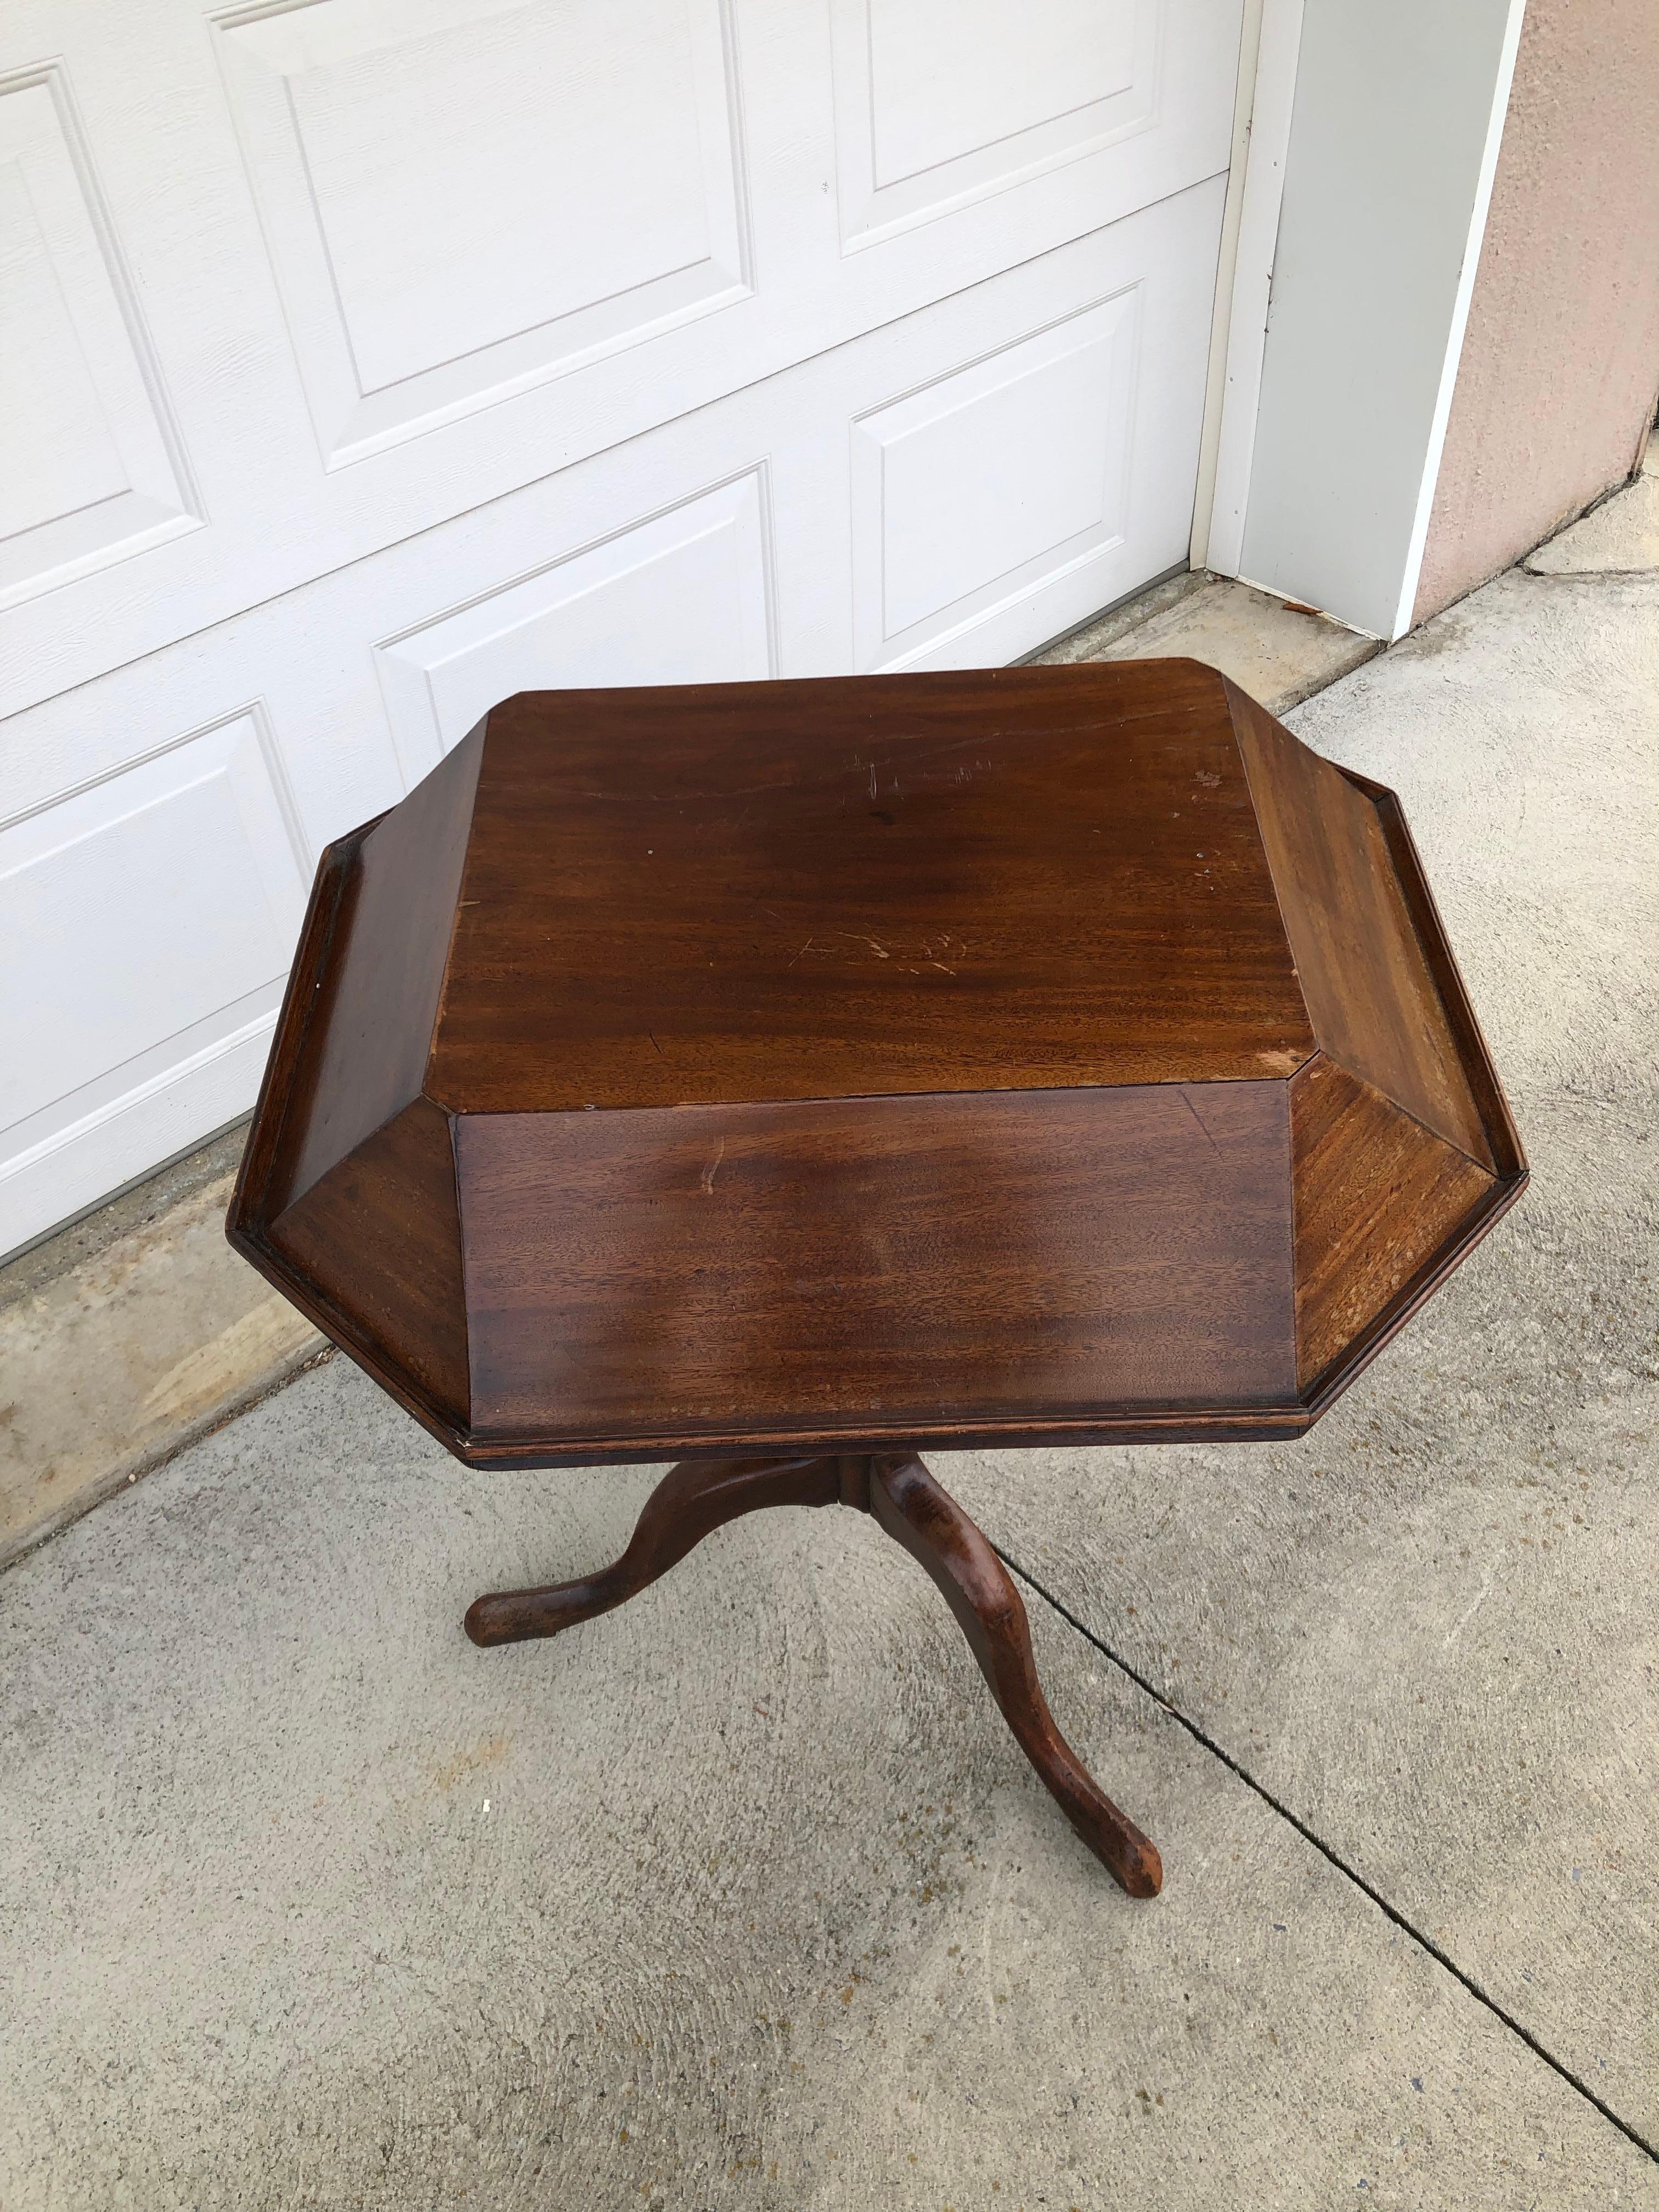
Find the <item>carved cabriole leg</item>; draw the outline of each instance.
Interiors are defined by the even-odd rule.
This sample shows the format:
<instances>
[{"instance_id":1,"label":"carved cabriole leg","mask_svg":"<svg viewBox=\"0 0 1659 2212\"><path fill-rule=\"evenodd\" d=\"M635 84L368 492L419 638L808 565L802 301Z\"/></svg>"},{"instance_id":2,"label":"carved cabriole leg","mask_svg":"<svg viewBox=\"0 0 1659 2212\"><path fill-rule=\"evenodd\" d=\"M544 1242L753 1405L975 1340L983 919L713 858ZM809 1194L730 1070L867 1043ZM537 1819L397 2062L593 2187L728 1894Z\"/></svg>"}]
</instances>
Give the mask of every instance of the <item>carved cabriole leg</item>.
<instances>
[{"instance_id":1,"label":"carved cabriole leg","mask_svg":"<svg viewBox=\"0 0 1659 2212\"><path fill-rule=\"evenodd\" d=\"M1162 1885L1161 1858L1152 1842L1105 1796L1057 1729L1038 1681L1025 1611L1017 1588L985 1536L914 1455L878 1456L872 1462L870 1510L881 1526L924 1567L950 1605L992 1692L1027 1758L1083 1841L1132 1897L1156 1896Z\"/></svg>"},{"instance_id":2,"label":"carved cabriole leg","mask_svg":"<svg viewBox=\"0 0 1659 2212\"><path fill-rule=\"evenodd\" d=\"M617 1607L665 1574L720 1525L761 1508L789 1504L818 1506L841 1502L841 1463L834 1458L817 1458L684 1462L672 1468L647 1500L626 1551L614 1565L591 1577L553 1586L483 1595L469 1608L464 1624L467 1635L480 1647L551 1635Z\"/></svg>"},{"instance_id":3,"label":"carved cabriole leg","mask_svg":"<svg viewBox=\"0 0 1659 2212\"><path fill-rule=\"evenodd\" d=\"M465 1618L467 1635L483 1647L552 1634L615 1607L666 1572L716 1528L750 1511L780 1504L820 1506L840 1502L867 1512L925 1568L949 1603L1003 1714L1030 1763L1083 1840L1131 1896L1153 1897L1162 1884L1161 1861L1152 1843L1103 1794L1055 1727L1037 1679L1025 1612L1015 1585L984 1536L913 1454L681 1462L650 1496L623 1558L594 1576L544 1588L493 1594L477 1599Z\"/></svg>"}]
</instances>

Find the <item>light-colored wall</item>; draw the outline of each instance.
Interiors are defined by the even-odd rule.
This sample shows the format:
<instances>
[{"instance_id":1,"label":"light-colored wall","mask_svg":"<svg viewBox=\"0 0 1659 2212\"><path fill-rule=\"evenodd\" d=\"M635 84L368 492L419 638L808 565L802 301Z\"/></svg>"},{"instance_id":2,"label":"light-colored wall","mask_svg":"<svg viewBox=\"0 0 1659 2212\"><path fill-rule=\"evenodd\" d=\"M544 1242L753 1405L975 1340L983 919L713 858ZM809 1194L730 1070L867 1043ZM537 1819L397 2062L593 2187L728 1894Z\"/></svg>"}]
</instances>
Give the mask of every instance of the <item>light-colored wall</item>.
<instances>
[{"instance_id":1,"label":"light-colored wall","mask_svg":"<svg viewBox=\"0 0 1659 2212\"><path fill-rule=\"evenodd\" d=\"M1473 275L1472 257L1495 171L1521 18L1519 0L1305 0L1238 572L1248 580L1320 607L1367 634L1391 639L1407 626Z\"/></svg>"},{"instance_id":2,"label":"light-colored wall","mask_svg":"<svg viewBox=\"0 0 1659 2212\"><path fill-rule=\"evenodd\" d=\"M1503 568L1630 472L1659 391L1659 0L1528 0L1414 609L1419 622Z\"/></svg>"}]
</instances>

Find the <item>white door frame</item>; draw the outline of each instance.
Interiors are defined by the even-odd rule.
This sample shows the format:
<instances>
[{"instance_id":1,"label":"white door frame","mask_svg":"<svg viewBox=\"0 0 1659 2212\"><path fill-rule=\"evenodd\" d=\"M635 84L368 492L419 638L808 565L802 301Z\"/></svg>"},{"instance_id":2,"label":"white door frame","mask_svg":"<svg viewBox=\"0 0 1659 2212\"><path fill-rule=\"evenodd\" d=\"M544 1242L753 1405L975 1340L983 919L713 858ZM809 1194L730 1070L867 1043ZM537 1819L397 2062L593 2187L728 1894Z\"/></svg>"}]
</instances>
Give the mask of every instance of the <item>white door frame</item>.
<instances>
[{"instance_id":1,"label":"white door frame","mask_svg":"<svg viewBox=\"0 0 1659 2212\"><path fill-rule=\"evenodd\" d=\"M1392 641L1409 629L1519 40L1524 0L1250 0L1241 58L1241 94L1193 544L1193 563L1322 608L1357 630Z\"/></svg>"}]
</instances>

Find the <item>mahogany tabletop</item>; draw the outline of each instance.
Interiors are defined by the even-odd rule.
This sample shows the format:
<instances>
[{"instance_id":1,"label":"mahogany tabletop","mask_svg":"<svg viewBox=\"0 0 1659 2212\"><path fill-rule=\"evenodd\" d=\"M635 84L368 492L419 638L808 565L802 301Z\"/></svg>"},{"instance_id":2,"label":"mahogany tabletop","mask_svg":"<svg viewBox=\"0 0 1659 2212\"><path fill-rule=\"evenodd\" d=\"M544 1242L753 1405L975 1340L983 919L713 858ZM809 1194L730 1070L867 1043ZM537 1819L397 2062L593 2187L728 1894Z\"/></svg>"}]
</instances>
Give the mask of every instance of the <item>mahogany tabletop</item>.
<instances>
[{"instance_id":1,"label":"mahogany tabletop","mask_svg":"<svg viewBox=\"0 0 1659 2212\"><path fill-rule=\"evenodd\" d=\"M738 685L522 694L495 708L399 805L324 854L230 1219L237 1247L464 1459L520 1466L825 1447L1295 1435L1316 1418L1519 1192L1526 1170L1503 1098L1394 795L1318 757L1220 675L1186 660Z\"/></svg>"}]
</instances>

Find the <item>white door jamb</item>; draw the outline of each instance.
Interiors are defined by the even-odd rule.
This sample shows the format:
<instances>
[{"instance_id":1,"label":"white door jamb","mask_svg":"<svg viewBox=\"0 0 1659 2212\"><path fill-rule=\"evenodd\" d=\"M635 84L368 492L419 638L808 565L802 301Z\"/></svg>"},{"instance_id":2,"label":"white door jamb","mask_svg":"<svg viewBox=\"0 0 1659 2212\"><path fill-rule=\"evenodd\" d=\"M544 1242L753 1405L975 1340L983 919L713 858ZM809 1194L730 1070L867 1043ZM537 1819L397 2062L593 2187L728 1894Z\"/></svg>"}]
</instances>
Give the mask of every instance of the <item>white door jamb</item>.
<instances>
[{"instance_id":1,"label":"white door jamb","mask_svg":"<svg viewBox=\"0 0 1659 2212\"><path fill-rule=\"evenodd\" d=\"M1362 633L1393 640L1410 627L1512 80L1525 0L1468 0L1449 15L1437 0L1403 0L1379 13L1370 0L1261 0L1249 135L1227 307L1224 375L1212 383L1206 438L1215 460L1194 518L1194 562L1316 606Z\"/></svg>"},{"instance_id":2,"label":"white door jamb","mask_svg":"<svg viewBox=\"0 0 1659 2212\"><path fill-rule=\"evenodd\" d=\"M1273 270L1291 127L1304 0L1246 0L1231 174L1221 239L1208 383L1190 559L1192 568L1234 576L1239 572Z\"/></svg>"}]
</instances>

